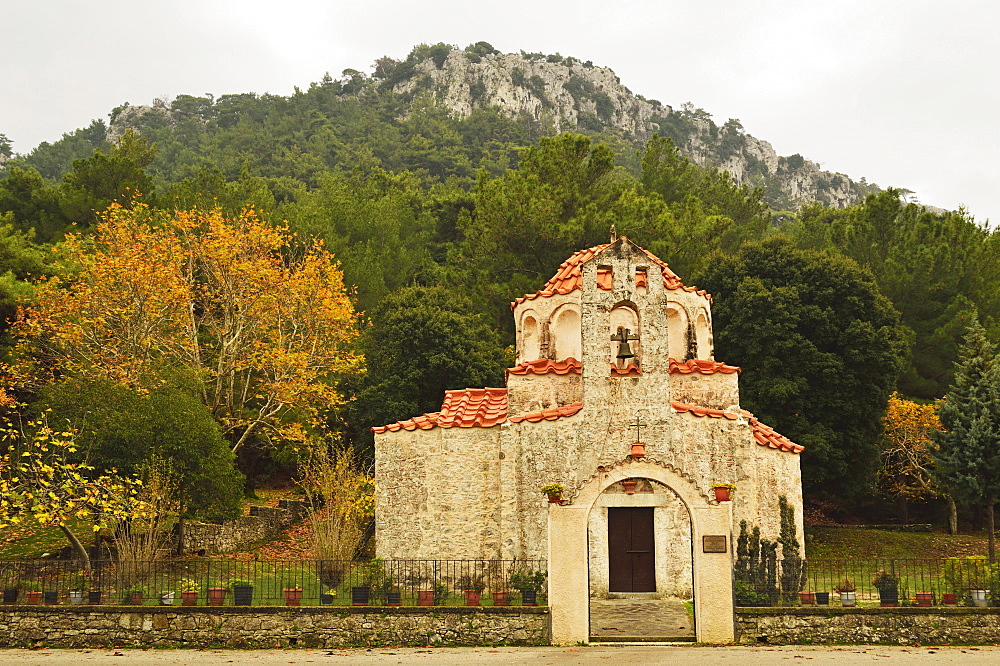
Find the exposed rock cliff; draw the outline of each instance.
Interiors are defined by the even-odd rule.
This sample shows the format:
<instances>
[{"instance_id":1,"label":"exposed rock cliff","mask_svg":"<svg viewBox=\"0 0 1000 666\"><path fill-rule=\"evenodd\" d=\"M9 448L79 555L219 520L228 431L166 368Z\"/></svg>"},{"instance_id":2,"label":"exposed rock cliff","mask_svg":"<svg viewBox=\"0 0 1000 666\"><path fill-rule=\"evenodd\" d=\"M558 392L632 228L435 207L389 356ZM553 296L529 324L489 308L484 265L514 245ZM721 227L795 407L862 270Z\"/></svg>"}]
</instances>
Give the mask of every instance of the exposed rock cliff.
<instances>
[{"instance_id":1,"label":"exposed rock cliff","mask_svg":"<svg viewBox=\"0 0 1000 666\"><path fill-rule=\"evenodd\" d=\"M739 122L731 119L719 127L704 110L685 104L679 110L631 92L611 69L556 55L498 53L482 42L465 50L418 46L406 61L380 60L374 76L397 93L411 97L426 90L455 114L468 116L478 107L494 106L511 115L525 115L551 125L553 132L575 131L611 133L642 143L654 132L671 137L684 154L700 165L711 165L730 172L735 181L765 188L766 199L776 208L795 208L811 200L838 207L852 205L879 188L863 181L855 182L845 175L820 170L819 165L796 155L781 158L768 142L746 134Z\"/></svg>"}]
</instances>

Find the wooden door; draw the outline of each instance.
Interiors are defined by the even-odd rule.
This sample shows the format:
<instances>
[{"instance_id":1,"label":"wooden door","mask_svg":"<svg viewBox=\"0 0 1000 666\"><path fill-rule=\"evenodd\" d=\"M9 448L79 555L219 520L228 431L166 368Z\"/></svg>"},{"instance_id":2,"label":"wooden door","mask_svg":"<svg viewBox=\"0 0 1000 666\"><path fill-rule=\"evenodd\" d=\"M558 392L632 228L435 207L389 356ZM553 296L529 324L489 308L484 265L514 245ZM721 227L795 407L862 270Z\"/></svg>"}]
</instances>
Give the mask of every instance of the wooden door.
<instances>
[{"instance_id":1,"label":"wooden door","mask_svg":"<svg viewBox=\"0 0 1000 666\"><path fill-rule=\"evenodd\" d=\"M609 579L609 592L656 592L653 520L653 507L610 507L608 511Z\"/></svg>"}]
</instances>

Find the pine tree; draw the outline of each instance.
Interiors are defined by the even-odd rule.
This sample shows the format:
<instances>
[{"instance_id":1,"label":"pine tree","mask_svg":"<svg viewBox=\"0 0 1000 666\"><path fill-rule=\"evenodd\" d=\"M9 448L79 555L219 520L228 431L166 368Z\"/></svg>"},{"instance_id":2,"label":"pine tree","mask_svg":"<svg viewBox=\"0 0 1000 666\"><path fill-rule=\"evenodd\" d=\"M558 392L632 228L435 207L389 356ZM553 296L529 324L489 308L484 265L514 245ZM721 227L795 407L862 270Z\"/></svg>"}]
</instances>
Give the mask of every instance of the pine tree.
<instances>
[{"instance_id":1,"label":"pine tree","mask_svg":"<svg viewBox=\"0 0 1000 666\"><path fill-rule=\"evenodd\" d=\"M995 346L987 339L985 330L977 320L973 320L960 348L954 381L939 411L939 416L945 431L933 433L936 446L934 453L939 481L958 501L971 504L980 502L985 509L988 522L990 562L995 562L995 540L994 505L1000 494L1000 367Z\"/></svg>"}]
</instances>

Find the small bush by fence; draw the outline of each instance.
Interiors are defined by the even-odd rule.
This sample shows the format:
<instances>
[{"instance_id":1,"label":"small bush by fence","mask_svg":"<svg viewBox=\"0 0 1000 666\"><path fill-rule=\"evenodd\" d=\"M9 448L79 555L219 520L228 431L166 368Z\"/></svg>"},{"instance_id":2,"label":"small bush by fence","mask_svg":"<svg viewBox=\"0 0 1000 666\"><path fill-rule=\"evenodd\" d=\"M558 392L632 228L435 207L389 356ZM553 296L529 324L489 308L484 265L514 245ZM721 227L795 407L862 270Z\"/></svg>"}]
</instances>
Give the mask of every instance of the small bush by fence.
<instances>
[{"instance_id":1,"label":"small bush by fence","mask_svg":"<svg viewBox=\"0 0 1000 666\"><path fill-rule=\"evenodd\" d=\"M362 602L371 605L466 605L465 589L481 593L480 603L488 605L531 603L532 591L543 593L546 573L545 561L534 560L379 560L364 562L329 560L308 561L208 559L200 558L187 560L163 560L123 564L112 561L92 561L90 570L81 570L73 561L51 560L13 561L0 562L0 582L6 603L130 603L179 605L193 600L196 605L356 605Z\"/></svg>"},{"instance_id":2,"label":"small bush by fence","mask_svg":"<svg viewBox=\"0 0 1000 666\"><path fill-rule=\"evenodd\" d=\"M981 605L1000 606L1000 567L990 564L982 557L939 559L813 559L795 565L805 569L803 581L796 589L781 585L781 561L776 562L774 567L745 568L736 570L736 606L765 606L822 603L843 604L922 605Z\"/></svg>"}]
</instances>

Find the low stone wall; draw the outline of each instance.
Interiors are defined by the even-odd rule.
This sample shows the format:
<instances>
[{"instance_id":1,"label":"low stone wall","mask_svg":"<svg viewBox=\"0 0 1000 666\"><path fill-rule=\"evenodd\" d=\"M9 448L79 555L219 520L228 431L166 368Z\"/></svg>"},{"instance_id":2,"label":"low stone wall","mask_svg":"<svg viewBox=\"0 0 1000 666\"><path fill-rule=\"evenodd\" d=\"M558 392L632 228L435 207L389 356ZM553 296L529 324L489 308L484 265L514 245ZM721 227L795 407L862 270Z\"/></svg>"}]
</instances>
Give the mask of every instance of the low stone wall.
<instances>
[{"instance_id":1,"label":"low stone wall","mask_svg":"<svg viewBox=\"0 0 1000 666\"><path fill-rule=\"evenodd\" d=\"M925 608L911 607L889 608L844 608L832 607L827 609L811 608L739 608L736 614L736 641L744 643L805 644L829 644L836 643L853 644L876 643L901 644L935 644L954 643L987 644L1000 643L1000 608Z\"/></svg>"},{"instance_id":2,"label":"low stone wall","mask_svg":"<svg viewBox=\"0 0 1000 666\"><path fill-rule=\"evenodd\" d=\"M219 523L185 523L184 528L184 541L182 545L182 552L192 552L204 550L206 554L232 552L244 546L273 537L305 516L308 509L307 503L297 500L280 500L278 507L250 506L250 515Z\"/></svg>"},{"instance_id":3,"label":"low stone wall","mask_svg":"<svg viewBox=\"0 0 1000 666\"><path fill-rule=\"evenodd\" d=\"M536 645L549 643L549 613L547 607L334 607L260 607L242 608L236 607L17 606L0 608L0 647L23 647L41 645L66 648L108 646L135 647L271 647L279 646L330 647L391 645Z\"/></svg>"}]
</instances>

